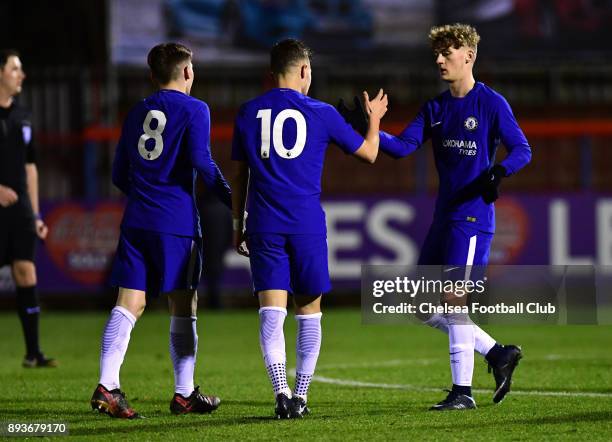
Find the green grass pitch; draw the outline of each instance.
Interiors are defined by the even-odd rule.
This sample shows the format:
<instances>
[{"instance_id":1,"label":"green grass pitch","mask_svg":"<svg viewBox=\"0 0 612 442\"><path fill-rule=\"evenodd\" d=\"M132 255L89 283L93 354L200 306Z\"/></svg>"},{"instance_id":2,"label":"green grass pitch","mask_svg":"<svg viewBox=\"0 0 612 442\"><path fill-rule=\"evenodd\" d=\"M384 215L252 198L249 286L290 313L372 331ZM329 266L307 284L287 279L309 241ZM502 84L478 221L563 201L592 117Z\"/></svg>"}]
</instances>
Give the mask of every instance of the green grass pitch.
<instances>
[{"instance_id":1,"label":"green grass pitch","mask_svg":"<svg viewBox=\"0 0 612 442\"><path fill-rule=\"evenodd\" d=\"M146 312L134 330L122 372L122 386L132 406L148 419L124 422L91 412L89 401L98 377L99 341L107 313L43 313L42 324L44 351L60 360L58 369L23 369L20 365L24 350L17 315L6 312L0 315L1 352L0 377L0 421L40 422L59 421L67 422L71 436L78 439L165 440L492 440L612 440L612 326L499 326L486 328L501 342L522 344L525 356L515 374L514 390L500 406L491 403L493 380L480 356L476 355L474 383L478 410L441 413L427 412L429 406L445 397L442 389L450 386L447 336L422 326L363 326L357 310L329 310L323 315L323 343L316 380L312 384L308 400L313 414L300 421L273 421L273 398L259 350L256 311L199 312L199 347L196 380L204 390L221 396L221 408L211 415L171 416L168 407L173 391L173 374L168 352L168 316L161 311ZM289 315L285 325L289 367L294 367L295 322Z\"/></svg>"}]
</instances>

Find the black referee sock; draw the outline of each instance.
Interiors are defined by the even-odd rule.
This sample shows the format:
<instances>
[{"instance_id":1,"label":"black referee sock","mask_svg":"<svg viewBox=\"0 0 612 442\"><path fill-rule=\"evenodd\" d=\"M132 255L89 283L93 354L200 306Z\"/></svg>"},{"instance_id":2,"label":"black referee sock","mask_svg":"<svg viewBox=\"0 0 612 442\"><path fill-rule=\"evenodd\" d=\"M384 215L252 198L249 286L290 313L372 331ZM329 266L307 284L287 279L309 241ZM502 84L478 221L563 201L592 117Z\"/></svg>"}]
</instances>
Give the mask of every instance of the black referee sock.
<instances>
[{"instance_id":1,"label":"black referee sock","mask_svg":"<svg viewBox=\"0 0 612 442\"><path fill-rule=\"evenodd\" d=\"M16 287L18 313L21 321L26 345L27 357L30 358L36 357L40 354L39 341L39 317L40 309L36 292L36 286L28 287Z\"/></svg>"}]
</instances>

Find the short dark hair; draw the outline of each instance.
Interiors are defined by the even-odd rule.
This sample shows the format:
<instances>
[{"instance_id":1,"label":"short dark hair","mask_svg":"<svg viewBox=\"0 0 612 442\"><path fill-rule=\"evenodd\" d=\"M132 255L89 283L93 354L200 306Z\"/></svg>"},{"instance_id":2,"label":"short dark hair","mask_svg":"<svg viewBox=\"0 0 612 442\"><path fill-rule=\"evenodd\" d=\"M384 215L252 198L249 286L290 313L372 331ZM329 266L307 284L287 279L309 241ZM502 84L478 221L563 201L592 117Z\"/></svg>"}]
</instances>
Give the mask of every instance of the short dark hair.
<instances>
[{"instance_id":1,"label":"short dark hair","mask_svg":"<svg viewBox=\"0 0 612 442\"><path fill-rule=\"evenodd\" d=\"M289 67L293 65L297 65L300 61L305 60L311 61L312 51L302 41L295 39L285 39L275 44L272 48L270 54L270 67L273 75L278 76L286 73Z\"/></svg>"},{"instance_id":2,"label":"short dark hair","mask_svg":"<svg viewBox=\"0 0 612 442\"><path fill-rule=\"evenodd\" d=\"M18 51L13 49L0 49L0 69L3 69L6 63L11 56L14 56L19 57L20 55Z\"/></svg>"},{"instance_id":3,"label":"short dark hair","mask_svg":"<svg viewBox=\"0 0 612 442\"><path fill-rule=\"evenodd\" d=\"M147 60L154 81L161 85L167 84L178 76L179 72L178 68L183 62L191 59L193 54L191 50L182 44L176 43L164 43L156 46L151 49L148 55Z\"/></svg>"}]
</instances>

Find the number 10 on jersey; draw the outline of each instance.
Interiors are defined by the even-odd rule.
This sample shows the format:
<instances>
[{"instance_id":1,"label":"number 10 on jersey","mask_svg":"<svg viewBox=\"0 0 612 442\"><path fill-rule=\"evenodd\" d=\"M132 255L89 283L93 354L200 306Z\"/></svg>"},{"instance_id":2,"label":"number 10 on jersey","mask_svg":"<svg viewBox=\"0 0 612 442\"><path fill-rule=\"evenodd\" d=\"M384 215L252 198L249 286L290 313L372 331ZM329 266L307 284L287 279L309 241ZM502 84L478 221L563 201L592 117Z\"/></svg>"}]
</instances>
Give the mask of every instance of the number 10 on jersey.
<instances>
[{"instance_id":1,"label":"number 10 on jersey","mask_svg":"<svg viewBox=\"0 0 612 442\"><path fill-rule=\"evenodd\" d=\"M306 122L304 116L298 110L292 109L285 109L277 115L272 126L272 144L276 153L282 158L289 159L296 159L302 152L306 142ZM272 109L260 109L257 114L257 119L261 119L261 146L260 155L262 159L268 159L270 155L271 129L271 123ZM296 140L294 145L291 149L287 149L284 145L283 138L283 127L287 119L293 119L296 124Z\"/></svg>"}]
</instances>

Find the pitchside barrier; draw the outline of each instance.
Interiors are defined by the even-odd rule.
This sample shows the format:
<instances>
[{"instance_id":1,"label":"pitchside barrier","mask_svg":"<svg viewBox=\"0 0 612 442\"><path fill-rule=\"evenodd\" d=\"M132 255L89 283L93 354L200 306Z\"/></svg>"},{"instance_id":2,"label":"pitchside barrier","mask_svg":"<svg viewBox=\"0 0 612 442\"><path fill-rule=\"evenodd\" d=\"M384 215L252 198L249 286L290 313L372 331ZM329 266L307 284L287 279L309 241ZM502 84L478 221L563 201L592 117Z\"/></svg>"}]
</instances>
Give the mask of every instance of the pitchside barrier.
<instances>
[{"instance_id":1,"label":"pitchside barrier","mask_svg":"<svg viewBox=\"0 0 612 442\"><path fill-rule=\"evenodd\" d=\"M491 251L491 263L505 265L612 265L612 196L609 170L612 163L612 155L605 144L612 136L612 120L530 120L520 122L533 148L533 161L524 171L503 183L502 196L496 204L497 231ZM396 163L386 159L366 169L359 162L331 157L326 165L324 181L333 179L336 171L340 176L353 175L344 186L326 184L323 194L323 202L327 215L330 272L335 289L353 291L360 289L361 264L412 265L416 263L420 247L431 221L435 199L435 173L432 169L431 149L424 148L411 158ZM48 238L38 250L39 285L42 292L69 292L82 296L108 289L106 283L116 244L124 201L118 192L111 193L103 190L111 187L110 179L99 172L111 164L113 147L120 130L95 126L70 139L42 134L41 144L67 141L84 147L81 167L85 170L82 197L72 199L68 191L65 198L42 201L42 212L50 230ZM222 282L225 287L249 294L250 286L248 260L229 250L224 255L225 270ZM213 151L223 170L228 170L232 125L216 124L212 128ZM6 266L0 273L0 291L11 291L10 274ZM391 123L383 127L390 133L399 133L404 125ZM384 176L386 185L377 187L380 174ZM45 163L40 163L41 175L45 176Z\"/></svg>"}]
</instances>

